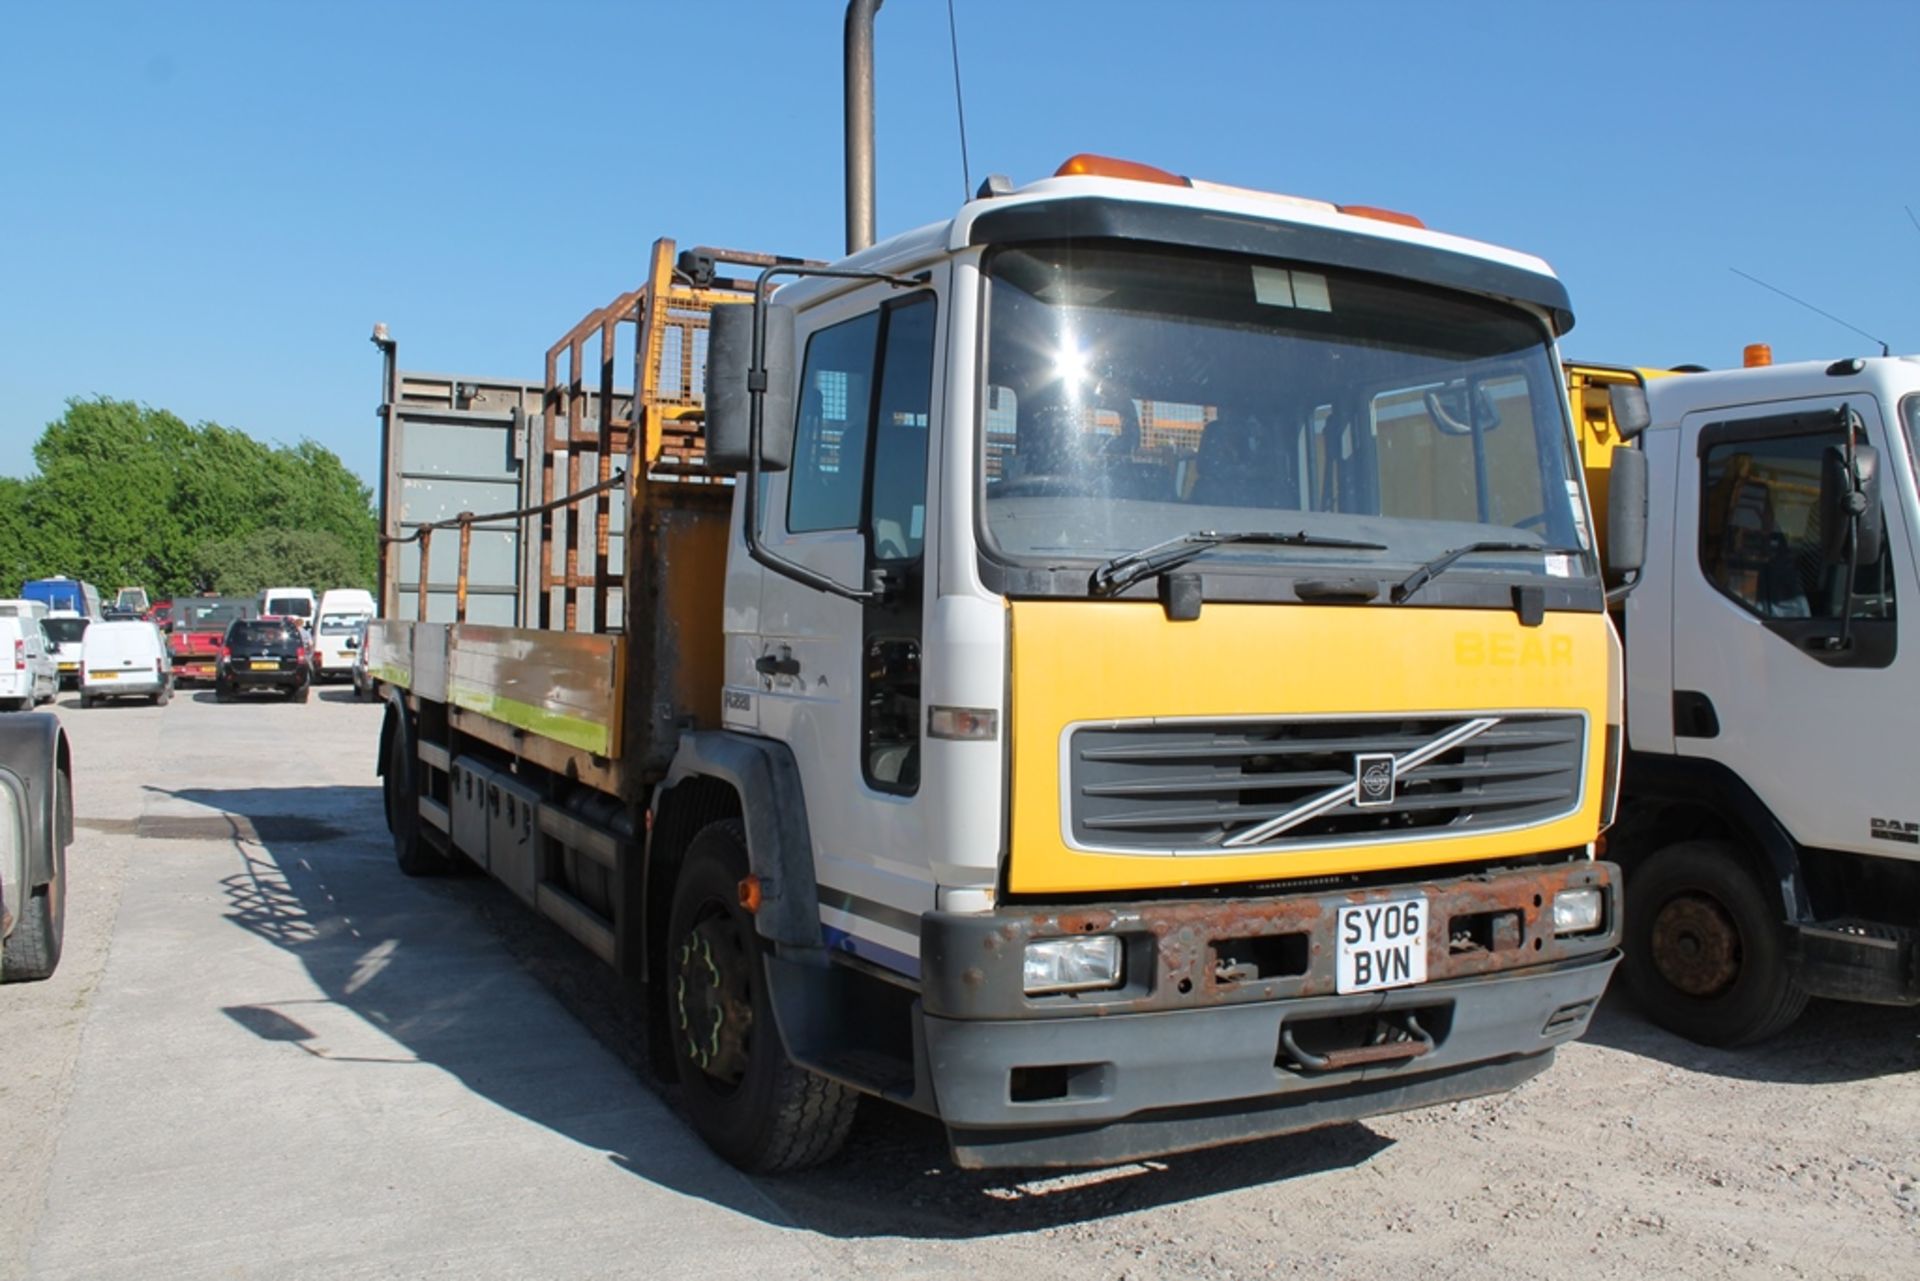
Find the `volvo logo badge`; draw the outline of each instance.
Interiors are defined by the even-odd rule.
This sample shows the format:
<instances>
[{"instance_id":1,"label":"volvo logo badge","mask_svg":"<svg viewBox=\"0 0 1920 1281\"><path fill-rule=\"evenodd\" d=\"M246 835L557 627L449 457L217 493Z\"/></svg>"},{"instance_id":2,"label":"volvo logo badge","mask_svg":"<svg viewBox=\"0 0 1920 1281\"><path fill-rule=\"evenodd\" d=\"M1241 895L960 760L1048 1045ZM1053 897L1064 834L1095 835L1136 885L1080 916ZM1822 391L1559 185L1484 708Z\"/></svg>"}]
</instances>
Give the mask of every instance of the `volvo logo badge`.
<instances>
[{"instance_id":1,"label":"volvo logo badge","mask_svg":"<svg viewBox=\"0 0 1920 1281\"><path fill-rule=\"evenodd\" d=\"M1394 802L1396 791L1396 760L1392 753L1369 753L1355 755L1355 807L1360 808L1389 806Z\"/></svg>"}]
</instances>

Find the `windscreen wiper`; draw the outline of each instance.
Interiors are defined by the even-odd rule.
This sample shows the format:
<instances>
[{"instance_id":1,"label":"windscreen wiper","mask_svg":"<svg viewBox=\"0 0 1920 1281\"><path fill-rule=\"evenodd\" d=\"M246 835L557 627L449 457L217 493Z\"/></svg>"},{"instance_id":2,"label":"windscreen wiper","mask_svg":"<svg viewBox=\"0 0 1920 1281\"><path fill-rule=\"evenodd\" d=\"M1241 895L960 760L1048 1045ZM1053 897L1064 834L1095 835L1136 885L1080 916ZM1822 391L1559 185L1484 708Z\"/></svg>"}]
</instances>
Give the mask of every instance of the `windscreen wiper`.
<instances>
[{"instance_id":1,"label":"windscreen wiper","mask_svg":"<svg viewBox=\"0 0 1920 1281\"><path fill-rule=\"evenodd\" d=\"M1383 544L1316 535L1308 532L1240 531L1197 530L1108 560L1092 571L1090 590L1094 595L1112 596L1141 579L1180 565L1216 546L1236 543L1385 550Z\"/></svg>"},{"instance_id":2,"label":"windscreen wiper","mask_svg":"<svg viewBox=\"0 0 1920 1281\"><path fill-rule=\"evenodd\" d=\"M1426 562L1393 588L1391 598L1395 604L1405 601L1462 557L1471 553L1504 551L1515 552L1530 552L1545 555L1580 555L1581 550L1515 541L1476 541L1446 551Z\"/></svg>"}]
</instances>

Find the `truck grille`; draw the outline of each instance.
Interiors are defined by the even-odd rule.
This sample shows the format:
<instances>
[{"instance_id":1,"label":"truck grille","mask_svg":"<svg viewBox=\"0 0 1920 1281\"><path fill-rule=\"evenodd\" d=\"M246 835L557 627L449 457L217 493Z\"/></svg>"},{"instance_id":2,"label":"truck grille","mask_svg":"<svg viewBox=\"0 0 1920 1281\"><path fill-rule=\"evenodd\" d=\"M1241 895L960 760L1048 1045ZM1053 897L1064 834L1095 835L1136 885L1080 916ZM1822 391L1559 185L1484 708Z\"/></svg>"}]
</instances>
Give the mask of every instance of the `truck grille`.
<instances>
[{"instance_id":1,"label":"truck grille","mask_svg":"<svg viewBox=\"0 0 1920 1281\"><path fill-rule=\"evenodd\" d=\"M1487 713L1477 715L1241 721L1168 721L1079 727L1067 744L1070 831L1076 846L1153 853L1226 853L1513 828L1559 819L1579 808L1586 741L1586 720L1581 714Z\"/></svg>"}]
</instances>

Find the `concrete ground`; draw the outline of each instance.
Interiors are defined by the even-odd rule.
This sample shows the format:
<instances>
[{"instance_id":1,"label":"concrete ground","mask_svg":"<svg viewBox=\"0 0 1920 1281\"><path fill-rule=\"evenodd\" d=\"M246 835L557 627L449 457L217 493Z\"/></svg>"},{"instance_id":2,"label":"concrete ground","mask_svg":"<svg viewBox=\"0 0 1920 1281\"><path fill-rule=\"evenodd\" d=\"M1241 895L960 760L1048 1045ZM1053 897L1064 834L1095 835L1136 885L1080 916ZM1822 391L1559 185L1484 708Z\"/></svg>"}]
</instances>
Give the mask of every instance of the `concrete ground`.
<instances>
[{"instance_id":1,"label":"concrete ground","mask_svg":"<svg viewBox=\"0 0 1920 1281\"><path fill-rule=\"evenodd\" d=\"M1510 1095L1239 1147L1054 1178L954 1171L936 1125L868 1103L845 1157L821 1170L781 1180L749 1180L711 1156L637 1068L645 1054L626 997L595 963L484 878L409 881L394 870L372 767L380 711L329 688L305 706L183 695L167 708L60 706L78 761L66 958L48 983L0 987L0 1142L11 1177L0 1183L0 1275L37 1277L1014 1276L1920 1276L1920 1013L1818 1005L1786 1038L1742 1055L1703 1050L1648 1027L1618 998L1547 1074Z\"/></svg>"},{"instance_id":2,"label":"concrete ground","mask_svg":"<svg viewBox=\"0 0 1920 1281\"><path fill-rule=\"evenodd\" d=\"M0 989L6 1128L18 1154L0 1227L0 1271L37 1277L382 1276L680 1275L761 1276L770 1249L798 1263L807 1257L754 1184L711 1156L650 1091L522 970L468 900L478 885L409 882L394 871L371 763L380 712L330 688L308 704L217 704L184 693L169 708L61 706L78 761L67 956L51 982Z\"/></svg>"}]
</instances>

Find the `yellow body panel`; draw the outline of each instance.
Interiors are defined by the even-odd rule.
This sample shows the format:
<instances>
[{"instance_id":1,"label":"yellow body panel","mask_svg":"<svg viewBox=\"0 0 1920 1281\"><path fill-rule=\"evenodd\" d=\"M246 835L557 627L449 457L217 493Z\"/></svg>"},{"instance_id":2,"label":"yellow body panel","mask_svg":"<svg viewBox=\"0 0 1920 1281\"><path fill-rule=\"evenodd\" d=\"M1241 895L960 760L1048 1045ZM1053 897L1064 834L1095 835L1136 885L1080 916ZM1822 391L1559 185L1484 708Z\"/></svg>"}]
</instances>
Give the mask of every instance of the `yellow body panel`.
<instances>
[{"instance_id":1,"label":"yellow body panel","mask_svg":"<svg viewBox=\"0 0 1920 1281\"><path fill-rule=\"evenodd\" d=\"M1011 605L1012 688L1010 713L1012 756L1010 890L1017 893L1085 893L1233 883L1378 870L1512 856L1583 846L1598 833L1611 655L1609 621L1600 613L1548 614L1540 627L1527 628L1509 611L1208 603L1195 621L1170 622L1155 602L1022 601ZM1571 816L1520 830L1282 852L1176 856L1093 852L1069 847L1063 833L1062 735L1070 724L1148 718L1464 713L1524 710L1584 711L1589 732L1581 805Z\"/></svg>"},{"instance_id":2,"label":"yellow body panel","mask_svg":"<svg viewBox=\"0 0 1920 1281\"><path fill-rule=\"evenodd\" d=\"M1572 410L1579 440L1581 460L1594 517L1599 526L1596 535L1596 549L1604 565L1612 451L1624 446L1612 413L1609 388L1618 385L1645 384L1648 380L1673 376L1670 372L1651 369L1568 363L1564 364Z\"/></svg>"}]
</instances>

